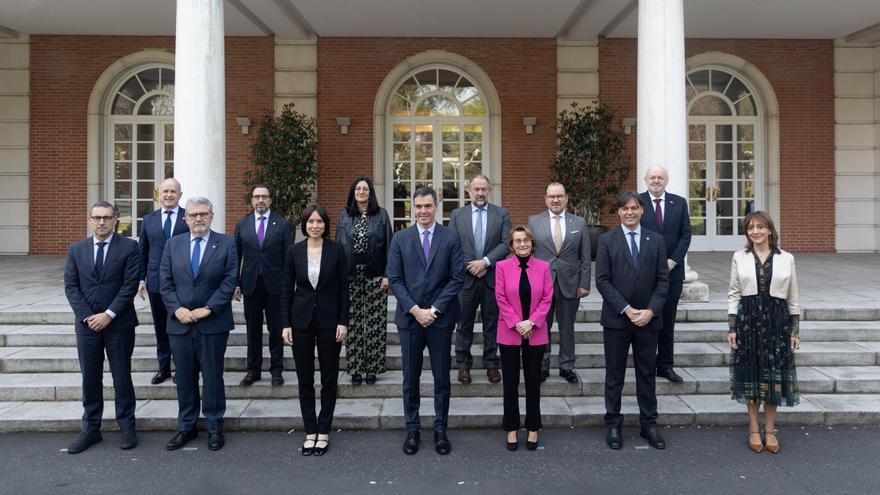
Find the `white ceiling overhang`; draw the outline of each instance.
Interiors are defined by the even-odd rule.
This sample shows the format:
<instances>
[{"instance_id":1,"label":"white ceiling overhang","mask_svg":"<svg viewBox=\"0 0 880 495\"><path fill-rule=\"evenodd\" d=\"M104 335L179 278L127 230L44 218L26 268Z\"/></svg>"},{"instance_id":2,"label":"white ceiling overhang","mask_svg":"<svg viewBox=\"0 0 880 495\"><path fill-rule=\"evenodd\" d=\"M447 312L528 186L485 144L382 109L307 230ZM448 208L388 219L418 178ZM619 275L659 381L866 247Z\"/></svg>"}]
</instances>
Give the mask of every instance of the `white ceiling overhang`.
<instances>
[{"instance_id":1,"label":"white ceiling overhang","mask_svg":"<svg viewBox=\"0 0 880 495\"><path fill-rule=\"evenodd\" d=\"M632 38L637 36L637 0L448 0L439 3L421 0L225 0L225 27L227 36L254 36L275 35L283 39L307 39L315 37L480 37L557 38L569 41L591 41L600 36ZM880 1L874 0L684 0L686 36L692 38L823 39L871 42L880 41ZM0 0L0 37L20 34L116 35L173 35L175 31L175 0Z\"/></svg>"}]
</instances>

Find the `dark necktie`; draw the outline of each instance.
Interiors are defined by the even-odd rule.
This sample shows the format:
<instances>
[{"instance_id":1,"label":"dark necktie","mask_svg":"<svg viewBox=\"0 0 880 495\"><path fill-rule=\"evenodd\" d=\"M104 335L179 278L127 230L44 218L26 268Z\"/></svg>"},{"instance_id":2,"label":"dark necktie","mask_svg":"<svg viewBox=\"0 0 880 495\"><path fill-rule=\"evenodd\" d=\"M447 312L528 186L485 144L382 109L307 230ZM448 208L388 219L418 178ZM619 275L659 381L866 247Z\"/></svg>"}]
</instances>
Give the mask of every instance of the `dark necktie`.
<instances>
[{"instance_id":1,"label":"dark necktie","mask_svg":"<svg viewBox=\"0 0 880 495\"><path fill-rule=\"evenodd\" d=\"M259 222L259 226L256 233L258 242L260 249L262 249L265 237L265 217L261 215L258 218ZM257 264L256 275L259 276L262 274L262 260Z\"/></svg>"},{"instance_id":2,"label":"dark necktie","mask_svg":"<svg viewBox=\"0 0 880 495\"><path fill-rule=\"evenodd\" d=\"M164 212L166 216L163 226L163 233L166 240L171 237L172 229L171 214L173 213L172 209Z\"/></svg>"},{"instance_id":3,"label":"dark necktie","mask_svg":"<svg viewBox=\"0 0 880 495\"><path fill-rule=\"evenodd\" d=\"M100 280L104 266L105 251L105 247L107 242L103 241L97 242L98 248L95 263L95 273L97 278Z\"/></svg>"},{"instance_id":4,"label":"dark necktie","mask_svg":"<svg viewBox=\"0 0 880 495\"><path fill-rule=\"evenodd\" d=\"M631 252L632 258L634 265L638 265L639 257L639 251L638 246L635 240L636 232L629 232L630 238L631 236L630 242Z\"/></svg>"},{"instance_id":5,"label":"dark necktie","mask_svg":"<svg viewBox=\"0 0 880 495\"><path fill-rule=\"evenodd\" d=\"M191 260L191 266L192 276L194 280L198 273L201 253L200 244L203 239L198 237L194 238L195 243L196 243L193 249Z\"/></svg>"},{"instance_id":6,"label":"dark necktie","mask_svg":"<svg viewBox=\"0 0 880 495\"><path fill-rule=\"evenodd\" d=\"M430 246L430 231L426 229L423 233L423 240L422 245L424 257L426 264L426 268L429 260Z\"/></svg>"},{"instance_id":7,"label":"dark necktie","mask_svg":"<svg viewBox=\"0 0 880 495\"><path fill-rule=\"evenodd\" d=\"M660 204L662 200L658 198L653 200L655 204L655 212L658 228L661 232L663 229L663 216L662 209Z\"/></svg>"}]
</instances>

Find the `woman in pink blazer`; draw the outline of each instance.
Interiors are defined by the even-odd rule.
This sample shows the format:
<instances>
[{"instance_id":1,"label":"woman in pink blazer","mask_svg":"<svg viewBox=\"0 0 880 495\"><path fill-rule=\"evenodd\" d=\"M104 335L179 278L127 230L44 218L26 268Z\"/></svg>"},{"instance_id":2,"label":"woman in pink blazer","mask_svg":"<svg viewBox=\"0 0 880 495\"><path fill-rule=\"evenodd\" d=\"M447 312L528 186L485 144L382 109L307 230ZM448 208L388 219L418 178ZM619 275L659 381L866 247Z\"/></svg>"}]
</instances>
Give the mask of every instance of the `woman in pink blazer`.
<instances>
[{"instance_id":1,"label":"woman in pink blazer","mask_svg":"<svg viewBox=\"0 0 880 495\"><path fill-rule=\"evenodd\" d=\"M553 285L549 264L534 257L534 236L526 226L517 226L509 232L508 245L514 255L497 263L495 292L499 313L497 340L500 349L504 395L504 410L503 427L507 434L507 450L514 451L518 448L517 433L520 427L520 417L518 392L521 360L525 384L526 398L526 417L525 426L528 431L527 448L534 451L537 447L538 431L542 426L540 416L540 392L542 359L545 346L549 341L546 317L550 308L553 295Z\"/></svg>"}]
</instances>

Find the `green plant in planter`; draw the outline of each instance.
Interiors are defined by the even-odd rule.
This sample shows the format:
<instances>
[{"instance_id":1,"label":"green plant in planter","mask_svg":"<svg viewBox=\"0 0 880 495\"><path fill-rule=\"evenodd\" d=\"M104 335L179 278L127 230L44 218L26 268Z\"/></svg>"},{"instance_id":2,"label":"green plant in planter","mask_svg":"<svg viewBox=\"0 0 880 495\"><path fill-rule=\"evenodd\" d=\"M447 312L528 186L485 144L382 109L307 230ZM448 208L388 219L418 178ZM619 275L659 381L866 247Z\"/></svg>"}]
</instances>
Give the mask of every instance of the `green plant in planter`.
<instances>
[{"instance_id":1,"label":"green plant in planter","mask_svg":"<svg viewBox=\"0 0 880 495\"><path fill-rule=\"evenodd\" d=\"M606 106L599 104L592 107L578 107L577 103L571 103L571 109L560 112L557 123L557 151L555 161L551 168L552 179L564 185L569 197L569 207L577 214L584 217L589 225L598 226L603 211L613 212L614 198L620 191L630 172L630 164L624 152L624 139L622 131L615 128L613 116Z\"/></svg>"},{"instance_id":2,"label":"green plant in planter","mask_svg":"<svg viewBox=\"0 0 880 495\"><path fill-rule=\"evenodd\" d=\"M244 182L248 189L255 184L262 183L270 185L273 189L272 210L285 217L293 224L297 224L302 211L310 204L312 192L317 180L317 134L314 119L295 111L292 103L284 106L279 116L267 115L263 118L252 146L254 170L245 171ZM245 198L246 203L250 205L250 191Z\"/></svg>"}]
</instances>

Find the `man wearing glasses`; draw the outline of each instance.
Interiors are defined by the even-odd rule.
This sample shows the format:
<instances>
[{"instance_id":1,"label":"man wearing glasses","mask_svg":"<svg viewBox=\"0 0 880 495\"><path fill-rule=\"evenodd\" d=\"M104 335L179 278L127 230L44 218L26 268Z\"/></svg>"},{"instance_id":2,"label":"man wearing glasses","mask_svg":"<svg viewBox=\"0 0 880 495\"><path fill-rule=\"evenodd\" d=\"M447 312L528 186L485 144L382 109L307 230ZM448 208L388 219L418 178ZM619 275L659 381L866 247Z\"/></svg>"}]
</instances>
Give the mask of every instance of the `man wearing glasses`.
<instances>
[{"instance_id":1,"label":"man wearing glasses","mask_svg":"<svg viewBox=\"0 0 880 495\"><path fill-rule=\"evenodd\" d=\"M545 192L545 203L548 210L530 217L528 226L535 236L535 252L534 256L550 264L554 283L553 294L553 302L547 317L548 330L552 327L554 312L558 322L559 344L559 375L570 383L578 383L578 377L574 370L575 362L575 348L574 325L581 298L588 296L590 291L591 249L589 233L584 219L567 211L567 192L562 184L554 182L547 186ZM549 376L551 346L548 341L543 359L542 372L542 382Z\"/></svg>"},{"instance_id":2,"label":"man wearing glasses","mask_svg":"<svg viewBox=\"0 0 880 495\"><path fill-rule=\"evenodd\" d=\"M290 225L286 218L270 211L272 200L271 188L263 183L252 186L251 199L253 212L239 221L234 231L240 271L238 284L233 297L238 302L244 294L244 311L247 327L247 371L239 386L250 386L261 378L263 339L263 323L265 314L269 338L271 386L283 386L283 349L281 315L281 297L283 268L286 253L293 240Z\"/></svg>"},{"instance_id":3,"label":"man wearing glasses","mask_svg":"<svg viewBox=\"0 0 880 495\"><path fill-rule=\"evenodd\" d=\"M160 266L160 292L169 315L167 329L176 368L176 378L179 409L178 419L179 431L166 446L166 450L177 450L196 437L200 401L203 414L207 421L209 436L208 449L217 451L224 446L223 421L226 405L223 376L225 354L229 333L234 327L231 302L237 279L237 255L233 238L210 230L213 219L212 204L207 198L193 197L186 202L186 220L191 234L172 237L166 244ZM203 380L202 395L198 390L199 370Z\"/></svg>"},{"instance_id":4,"label":"man wearing glasses","mask_svg":"<svg viewBox=\"0 0 880 495\"><path fill-rule=\"evenodd\" d=\"M83 433L68 449L68 454L77 454L102 441L101 428L103 409L103 367L105 351L109 363L114 386L116 419L122 433L120 447L127 450L136 447L138 442L135 430L135 395L131 375L131 360L138 321L133 302L138 285L141 266L141 255L136 242L123 236L114 235L119 213L116 207L104 201L99 201L92 206L89 216L89 224L95 235L70 246L64 273L65 293L75 315L75 329L80 367L82 374L83 406Z\"/></svg>"}]
</instances>

